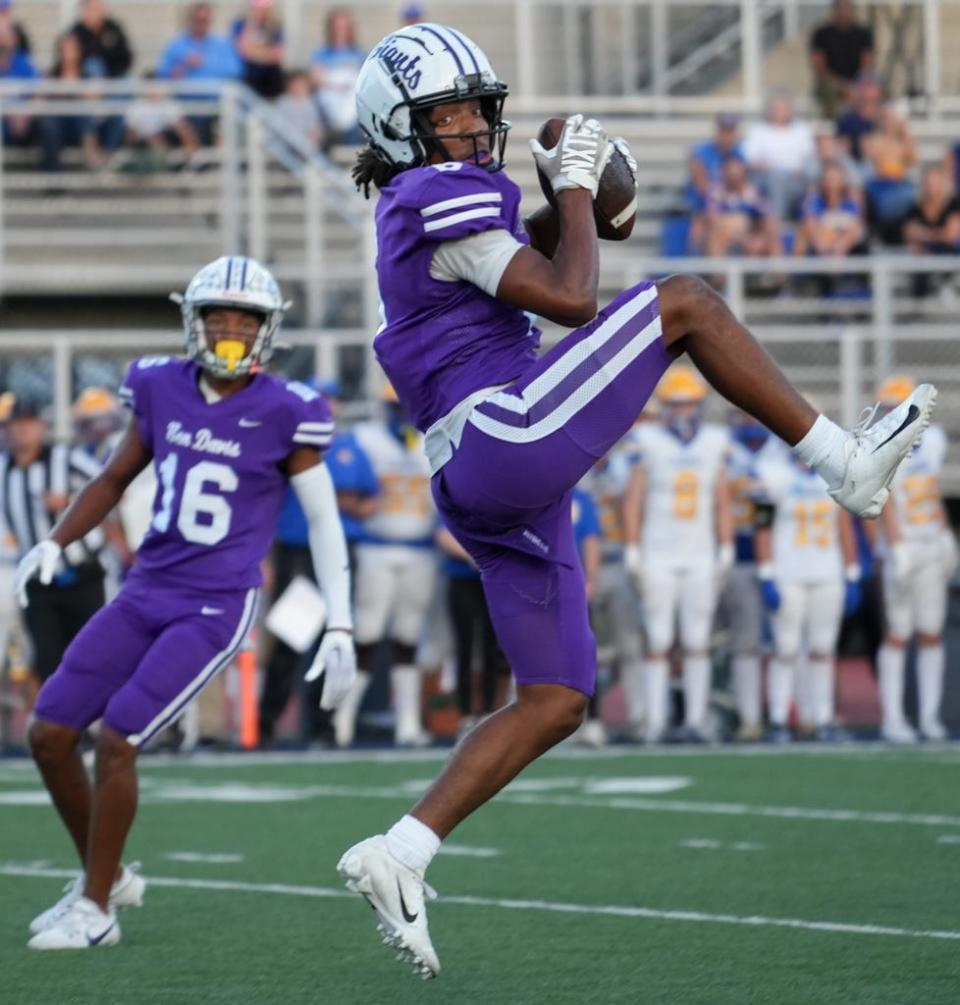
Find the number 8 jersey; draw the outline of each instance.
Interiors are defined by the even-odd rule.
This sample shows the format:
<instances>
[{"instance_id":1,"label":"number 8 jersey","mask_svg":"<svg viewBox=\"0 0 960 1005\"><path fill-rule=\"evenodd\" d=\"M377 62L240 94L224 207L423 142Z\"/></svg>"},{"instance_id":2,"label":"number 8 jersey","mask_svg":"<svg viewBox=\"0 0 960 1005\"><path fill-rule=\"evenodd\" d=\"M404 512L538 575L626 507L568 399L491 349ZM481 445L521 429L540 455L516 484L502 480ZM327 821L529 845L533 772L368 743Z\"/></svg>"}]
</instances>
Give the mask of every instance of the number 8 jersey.
<instances>
[{"instance_id":1,"label":"number 8 jersey","mask_svg":"<svg viewBox=\"0 0 960 1005\"><path fill-rule=\"evenodd\" d=\"M299 446L323 450L330 442L334 425L329 407L322 397L303 384L286 382L272 375L259 373L239 392L212 402L205 401L198 384L200 369L191 361L166 357L147 357L132 363L119 394L132 411L141 440L153 452L158 482L150 528L139 549L133 575L144 576L161 585L189 585L196 588L241 589L261 584L260 564L271 544L288 480L283 463Z\"/></svg>"}]
</instances>

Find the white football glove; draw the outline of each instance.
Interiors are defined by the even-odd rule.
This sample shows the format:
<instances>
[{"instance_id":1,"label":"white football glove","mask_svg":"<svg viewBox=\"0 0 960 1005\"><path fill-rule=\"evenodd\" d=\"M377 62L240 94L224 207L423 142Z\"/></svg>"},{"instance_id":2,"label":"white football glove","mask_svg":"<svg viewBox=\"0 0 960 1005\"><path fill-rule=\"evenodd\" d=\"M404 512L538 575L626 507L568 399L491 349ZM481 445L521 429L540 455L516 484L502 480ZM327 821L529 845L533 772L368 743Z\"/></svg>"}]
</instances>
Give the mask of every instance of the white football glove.
<instances>
[{"instance_id":1,"label":"white football glove","mask_svg":"<svg viewBox=\"0 0 960 1005\"><path fill-rule=\"evenodd\" d=\"M941 564L945 578L949 581L953 576L960 564L960 553L958 549L957 541L952 530L948 525L941 529L939 544L940 544Z\"/></svg>"},{"instance_id":2,"label":"white football glove","mask_svg":"<svg viewBox=\"0 0 960 1005\"><path fill-rule=\"evenodd\" d=\"M643 564L640 546L637 544L627 544L624 548L624 564L637 592L642 596L644 583L643 580Z\"/></svg>"},{"instance_id":3,"label":"white football glove","mask_svg":"<svg viewBox=\"0 0 960 1005\"><path fill-rule=\"evenodd\" d=\"M530 145L537 166L548 179L555 193L571 188L580 187L589 190L592 196L596 198L600 177L611 154L606 133L596 119L586 119L581 115L573 115L568 118L557 144L551 150L545 150L538 140L532 138Z\"/></svg>"},{"instance_id":4,"label":"white football glove","mask_svg":"<svg viewBox=\"0 0 960 1005\"><path fill-rule=\"evenodd\" d=\"M716 588L718 593L722 591L728 580L734 564L735 555L733 543L726 542L719 545L715 561L714 574Z\"/></svg>"},{"instance_id":5,"label":"white football glove","mask_svg":"<svg viewBox=\"0 0 960 1005\"><path fill-rule=\"evenodd\" d=\"M305 675L305 680L310 683L324 674L324 681L321 696L320 707L325 710L333 710L346 698L354 683L357 671L355 650L352 633L342 629L329 629L325 633L321 641L315 660Z\"/></svg>"},{"instance_id":6,"label":"white football glove","mask_svg":"<svg viewBox=\"0 0 960 1005\"><path fill-rule=\"evenodd\" d=\"M892 576L895 581L900 582L909 576L913 565L913 556L911 548L906 541L900 540L891 544L889 555Z\"/></svg>"},{"instance_id":7,"label":"white football glove","mask_svg":"<svg viewBox=\"0 0 960 1005\"><path fill-rule=\"evenodd\" d=\"M27 584L35 575L41 584L50 585L62 555L62 547L52 540L46 539L35 545L19 562L15 571L14 586L20 606L24 608L28 606Z\"/></svg>"}]
</instances>

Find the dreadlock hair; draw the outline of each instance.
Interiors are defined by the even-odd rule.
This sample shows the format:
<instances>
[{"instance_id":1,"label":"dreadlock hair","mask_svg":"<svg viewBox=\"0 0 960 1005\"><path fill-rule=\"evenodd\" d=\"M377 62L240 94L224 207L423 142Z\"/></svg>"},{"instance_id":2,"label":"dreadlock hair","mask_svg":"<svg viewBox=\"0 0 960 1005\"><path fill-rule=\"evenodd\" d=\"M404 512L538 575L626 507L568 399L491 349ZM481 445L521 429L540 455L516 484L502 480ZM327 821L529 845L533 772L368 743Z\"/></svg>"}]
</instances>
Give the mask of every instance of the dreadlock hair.
<instances>
[{"instance_id":1,"label":"dreadlock hair","mask_svg":"<svg viewBox=\"0 0 960 1005\"><path fill-rule=\"evenodd\" d=\"M385 187L403 169L396 165L389 164L378 155L372 144L369 143L358 152L355 163L351 171L352 178L358 190L362 191L365 197L370 199L370 189L371 183L379 190Z\"/></svg>"}]
</instances>

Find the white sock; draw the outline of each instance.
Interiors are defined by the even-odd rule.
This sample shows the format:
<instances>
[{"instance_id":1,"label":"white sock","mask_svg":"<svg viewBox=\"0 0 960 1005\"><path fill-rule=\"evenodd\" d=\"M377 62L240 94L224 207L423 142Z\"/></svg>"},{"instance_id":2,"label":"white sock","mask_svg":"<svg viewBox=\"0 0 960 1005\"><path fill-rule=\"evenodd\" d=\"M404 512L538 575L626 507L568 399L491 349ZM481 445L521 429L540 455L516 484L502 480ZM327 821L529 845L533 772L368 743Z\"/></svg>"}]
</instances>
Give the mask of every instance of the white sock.
<instances>
[{"instance_id":1,"label":"white sock","mask_svg":"<svg viewBox=\"0 0 960 1005\"><path fill-rule=\"evenodd\" d=\"M624 664L621 673L622 683L625 695L629 721L632 725L644 721L646 707L646 697L643 665L641 661L632 661Z\"/></svg>"},{"instance_id":2,"label":"white sock","mask_svg":"<svg viewBox=\"0 0 960 1005\"><path fill-rule=\"evenodd\" d=\"M829 488L835 489L843 483L846 461L844 446L850 434L821 414L806 434L792 449L796 456L814 470L826 481Z\"/></svg>"},{"instance_id":3,"label":"white sock","mask_svg":"<svg viewBox=\"0 0 960 1005\"><path fill-rule=\"evenodd\" d=\"M659 740L666 729L669 711L669 669L666 659L645 659L643 665L646 694L647 736L652 740Z\"/></svg>"},{"instance_id":4,"label":"white sock","mask_svg":"<svg viewBox=\"0 0 960 1005\"><path fill-rule=\"evenodd\" d=\"M751 654L739 654L734 656L732 669L734 697L737 710L742 726L755 726L761 723L761 697L760 660L758 656Z\"/></svg>"},{"instance_id":5,"label":"white sock","mask_svg":"<svg viewBox=\"0 0 960 1005\"><path fill-rule=\"evenodd\" d=\"M398 741L407 741L417 736L421 730L421 674L418 668L406 665L394 667L391 672L391 680L395 718L395 736Z\"/></svg>"},{"instance_id":6,"label":"white sock","mask_svg":"<svg viewBox=\"0 0 960 1005\"><path fill-rule=\"evenodd\" d=\"M391 827L386 834L387 847L392 857L415 872L421 879L440 846L442 840L426 825L411 815L407 814Z\"/></svg>"},{"instance_id":7,"label":"white sock","mask_svg":"<svg viewBox=\"0 0 960 1005\"><path fill-rule=\"evenodd\" d=\"M921 729L927 731L930 726L937 727L940 723L940 707L942 698L945 656L943 644L931 646L918 646L917 669L918 699L918 718Z\"/></svg>"},{"instance_id":8,"label":"white sock","mask_svg":"<svg viewBox=\"0 0 960 1005\"><path fill-rule=\"evenodd\" d=\"M895 730L905 724L903 701L906 651L904 649L888 645L882 645L878 654L878 680L882 714L882 724L884 730Z\"/></svg>"},{"instance_id":9,"label":"white sock","mask_svg":"<svg viewBox=\"0 0 960 1005\"><path fill-rule=\"evenodd\" d=\"M711 666L707 655L687 656L683 662L683 678L685 705L685 727L699 731L704 729L707 717L711 671Z\"/></svg>"},{"instance_id":10,"label":"white sock","mask_svg":"<svg viewBox=\"0 0 960 1005\"><path fill-rule=\"evenodd\" d=\"M829 658L809 658L807 662L810 681L812 724L817 727L828 726L834 722L834 661Z\"/></svg>"},{"instance_id":11,"label":"white sock","mask_svg":"<svg viewBox=\"0 0 960 1005\"><path fill-rule=\"evenodd\" d=\"M769 709L771 724L781 727L788 725L789 709L792 696L794 667L793 662L778 658L774 658L770 664L768 681Z\"/></svg>"}]
</instances>

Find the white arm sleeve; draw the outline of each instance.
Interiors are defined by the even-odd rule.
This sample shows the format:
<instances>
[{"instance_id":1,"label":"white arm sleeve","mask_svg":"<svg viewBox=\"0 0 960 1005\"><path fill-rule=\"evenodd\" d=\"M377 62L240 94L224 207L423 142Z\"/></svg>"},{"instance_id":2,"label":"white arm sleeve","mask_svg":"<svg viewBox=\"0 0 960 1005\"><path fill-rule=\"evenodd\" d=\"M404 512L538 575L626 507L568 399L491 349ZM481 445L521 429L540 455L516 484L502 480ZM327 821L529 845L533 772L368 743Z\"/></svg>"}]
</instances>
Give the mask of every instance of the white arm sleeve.
<instances>
[{"instance_id":1,"label":"white arm sleeve","mask_svg":"<svg viewBox=\"0 0 960 1005\"><path fill-rule=\"evenodd\" d=\"M525 246L502 227L442 243L435 252L430 267L430 277L441 281L452 282L465 280L475 285L491 296L495 296L498 285L509 263L518 250Z\"/></svg>"},{"instance_id":2,"label":"white arm sleeve","mask_svg":"<svg viewBox=\"0 0 960 1005\"><path fill-rule=\"evenodd\" d=\"M307 519L309 547L318 583L327 605L327 628L351 629L353 624L350 600L350 574L347 547L338 510L334 486L327 465L320 463L291 477L290 482L296 493Z\"/></svg>"}]
</instances>

